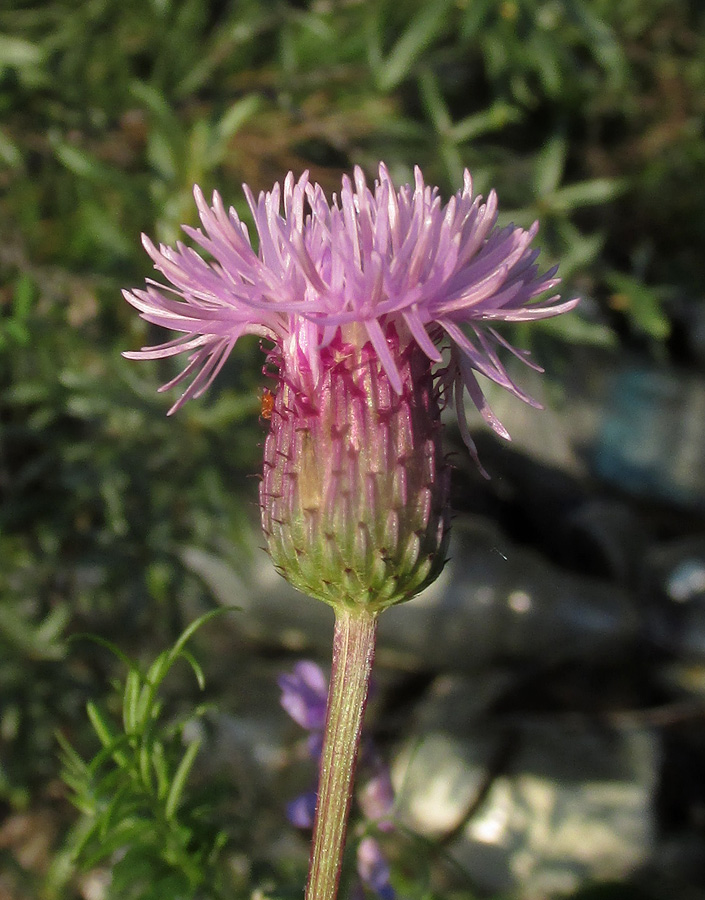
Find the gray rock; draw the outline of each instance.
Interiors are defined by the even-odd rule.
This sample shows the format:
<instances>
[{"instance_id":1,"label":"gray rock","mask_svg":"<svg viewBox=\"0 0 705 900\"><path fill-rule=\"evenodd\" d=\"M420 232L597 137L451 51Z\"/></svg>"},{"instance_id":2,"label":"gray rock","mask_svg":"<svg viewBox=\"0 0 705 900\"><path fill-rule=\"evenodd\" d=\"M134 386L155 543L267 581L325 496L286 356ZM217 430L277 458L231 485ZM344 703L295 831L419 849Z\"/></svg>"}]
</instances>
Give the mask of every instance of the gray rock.
<instances>
[{"instance_id":1,"label":"gray rock","mask_svg":"<svg viewBox=\"0 0 705 900\"><path fill-rule=\"evenodd\" d=\"M705 508L705 377L668 366L651 366L627 356L588 346L571 348L570 366L556 359L552 368L561 381L560 395L551 380L511 360L507 368L527 392L543 403L546 409L538 412L491 383L482 383L491 406L512 436L514 446L531 457L577 476L592 475L636 495L700 509ZM466 410L471 428L481 427L480 415L467 403Z\"/></svg>"},{"instance_id":2,"label":"gray rock","mask_svg":"<svg viewBox=\"0 0 705 900\"><path fill-rule=\"evenodd\" d=\"M572 891L587 882L625 878L649 860L656 842L656 823L652 800L658 776L659 745L655 734L646 730L597 730L593 724L552 721L528 723L523 730L520 750L508 774L499 777L451 850L454 857L489 889L520 888L521 900L538 900Z\"/></svg>"},{"instance_id":3,"label":"gray rock","mask_svg":"<svg viewBox=\"0 0 705 900\"><path fill-rule=\"evenodd\" d=\"M409 737L394 763L398 815L404 824L429 837L443 841L448 854L467 872L474 885L489 892L510 890L523 900L541 900L573 891L586 882L624 878L649 861L656 842L656 824L652 801L658 772L659 745L654 733L646 730L596 729L592 723L551 719L543 721L522 720L510 766L492 778L492 759L499 747L500 731L472 718L464 721L468 730L475 727L475 736L460 737L455 716L447 726ZM462 694L455 691L454 709L462 715L464 708Z\"/></svg>"}]
</instances>

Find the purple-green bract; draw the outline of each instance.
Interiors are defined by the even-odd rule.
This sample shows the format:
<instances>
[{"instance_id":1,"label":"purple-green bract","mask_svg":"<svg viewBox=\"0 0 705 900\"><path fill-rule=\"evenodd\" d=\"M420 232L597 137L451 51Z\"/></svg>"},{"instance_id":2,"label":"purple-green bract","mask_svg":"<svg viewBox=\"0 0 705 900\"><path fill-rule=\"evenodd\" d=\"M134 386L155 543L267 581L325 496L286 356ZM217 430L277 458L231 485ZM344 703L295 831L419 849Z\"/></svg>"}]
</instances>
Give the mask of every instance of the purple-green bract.
<instances>
[{"instance_id":1,"label":"purple-green bract","mask_svg":"<svg viewBox=\"0 0 705 900\"><path fill-rule=\"evenodd\" d=\"M232 208L228 211L216 192L210 207L197 187L194 192L203 227L183 229L212 258L208 261L185 245L155 247L146 236L143 244L170 286L150 282L145 289L124 293L147 321L181 333L181 337L125 355L133 358L152 359L190 352L188 364L162 391L193 378L170 412L209 387L242 334L256 334L274 343L288 381L303 396L313 399L323 374L322 354L338 335L371 342L393 390L402 394L402 379L387 337L392 326L402 347L414 341L433 365L449 400L454 395L461 431L473 453L462 400L465 390L496 433L509 437L487 404L475 376L477 371L527 402L534 403L511 379L497 352L502 346L528 364L527 353L512 347L491 325L499 321L520 322L554 316L573 308L578 300L561 301L557 295L544 296L558 283L554 269L541 274L536 264L538 250L530 248L538 226L496 228L497 200L493 190L485 201L473 196L471 175L465 171L463 188L443 206L437 188L426 187L420 170L416 167L414 184L396 188L385 165L380 163L378 179L370 190L360 167L355 169L353 182L344 175L340 195L329 201L318 184L310 184L306 172L297 181L290 172L284 183L255 199L247 185L244 189L259 237L258 253L252 248L247 227Z\"/></svg>"}]
</instances>

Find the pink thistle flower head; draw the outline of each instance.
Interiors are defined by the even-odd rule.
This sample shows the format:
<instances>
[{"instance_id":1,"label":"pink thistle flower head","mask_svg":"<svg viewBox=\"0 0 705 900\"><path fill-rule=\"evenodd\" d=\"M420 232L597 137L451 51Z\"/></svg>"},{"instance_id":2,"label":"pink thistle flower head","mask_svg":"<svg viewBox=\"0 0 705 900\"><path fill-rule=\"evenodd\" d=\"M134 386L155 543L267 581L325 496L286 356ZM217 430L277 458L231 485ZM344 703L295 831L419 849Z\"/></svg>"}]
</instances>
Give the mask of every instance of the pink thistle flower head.
<instances>
[{"instance_id":1,"label":"pink thistle flower head","mask_svg":"<svg viewBox=\"0 0 705 900\"><path fill-rule=\"evenodd\" d=\"M555 316L576 306L550 293L558 282L555 269L540 274L531 244L538 228L496 227L497 196L474 197L469 173L465 173L463 188L443 206L437 189L426 186L417 167L414 184L396 189L384 164L371 190L358 167L330 203L320 186L292 176L256 198L244 187L259 239L258 253L253 250L246 224L214 194L210 207L197 187L194 194L203 227L183 229L211 259L182 244L156 247L144 236L144 246L169 286L150 281L145 289L124 293L146 321L180 333L174 340L124 355L145 360L190 353L186 368L161 390L188 383L170 413L209 388L241 335L256 334L274 344L267 358L279 372L266 447L261 499L263 526L275 564L294 585L337 606L365 603L379 609L415 594L441 570L448 521L448 474L440 438L440 407L454 400L463 439L477 459L465 416L464 397L466 391L489 425L504 438L510 437L488 406L476 378L477 371L525 401L537 405L511 379L497 352L502 347L532 366L526 353L513 348L492 326L495 321L526 321Z\"/></svg>"}]
</instances>

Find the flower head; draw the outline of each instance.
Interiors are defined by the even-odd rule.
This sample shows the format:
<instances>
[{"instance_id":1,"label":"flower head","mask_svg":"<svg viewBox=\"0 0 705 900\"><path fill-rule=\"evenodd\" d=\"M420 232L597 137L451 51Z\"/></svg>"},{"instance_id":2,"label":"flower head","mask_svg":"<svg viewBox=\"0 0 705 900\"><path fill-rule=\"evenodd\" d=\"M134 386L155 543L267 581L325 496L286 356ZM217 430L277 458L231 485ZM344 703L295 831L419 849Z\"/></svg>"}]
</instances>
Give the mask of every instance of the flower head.
<instances>
[{"instance_id":1,"label":"flower head","mask_svg":"<svg viewBox=\"0 0 705 900\"><path fill-rule=\"evenodd\" d=\"M488 407L475 375L476 371L537 406L511 379L497 352L501 346L529 364L527 354L510 346L492 327L492 321L527 321L556 315L576 305L545 294L557 284L555 269L540 275L531 243L538 226L496 228L497 202L493 191L485 202L473 196L471 177L466 171L463 188L443 207L437 189L426 186L417 167L414 184L396 189L384 164L371 191L359 167L330 203L319 186L293 176L256 198L244 188L259 237L258 253L252 249L246 224L215 193L210 207L197 187L194 192L203 228L184 230L212 258L208 262L184 244L157 248L145 237L143 242L156 267L172 286L154 284L124 294L148 322L182 333L178 338L125 355L152 359L190 352L186 368L161 390L189 382L171 411L208 389L241 335L255 334L273 343L266 359L278 371L278 387L272 403L260 495L263 527L274 564L294 586L339 608L366 607L374 612L413 596L434 579L443 566L449 519L449 476L441 441L440 407L454 397L461 434L477 459L464 412L465 391L497 434L510 437Z\"/></svg>"},{"instance_id":2,"label":"flower head","mask_svg":"<svg viewBox=\"0 0 705 900\"><path fill-rule=\"evenodd\" d=\"M325 352L338 336L358 344L370 342L394 392L402 394L402 376L388 341L392 325L402 346L414 341L433 365L455 400L464 440L471 446L462 400L465 390L496 433L509 437L488 407L475 376L477 371L523 400L533 402L511 379L496 350L501 346L528 363L527 354L510 346L491 326L496 321L521 322L554 316L573 308L578 300L560 301L558 295L543 296L558 284L555 268L541 275L536 264L539 251L530 247L539 226L496 228L497 199L493 190L485 201L473 195L471 175L465 171L463 188L443 206L437 189L425 186L421 171L416 167L414 185L395 188L385 164L380 164L378 179L371 191L359 166L355 168L353 182L344 175L340 196L329 202L319 184L310 184L306 172L297 181L290 172L284 183L255 198L247 186L243 186L259 237L259 253L253 251L247 227L232 208L228 211L216 192L210 207L197 186L194 192L203 228L184 227L185 232L213 258L208 262L186 245L156 247L145 235L143 245L171 287L149 282L148 288L124 293L147 321L181 333L181 337L125 355L132 358L151 359L191 352L186 368L161 390L192 380L169 412L208 389L241 335L255 334L272 341L295 391L314 402L325 365ZM443 360L443 342L450 343L450 359Z\"/></svg>"}]
</instances>

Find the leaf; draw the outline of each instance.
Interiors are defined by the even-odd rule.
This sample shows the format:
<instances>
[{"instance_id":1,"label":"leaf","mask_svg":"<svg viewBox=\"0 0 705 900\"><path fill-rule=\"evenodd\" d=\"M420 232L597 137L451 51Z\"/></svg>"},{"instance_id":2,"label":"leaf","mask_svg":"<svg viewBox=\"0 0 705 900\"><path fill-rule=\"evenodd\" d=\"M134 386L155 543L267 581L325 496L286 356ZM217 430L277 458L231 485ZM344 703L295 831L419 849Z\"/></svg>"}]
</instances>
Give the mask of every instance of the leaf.
<instances>
[{"instance_id":1,"label":"leaf","mask_svg":"<svg viewBox=\"0 0 705 900\"><path fill-rule=\"evenodd\" d=\"M252 93L247 95L230 106L221 117L217 125L217 135L220 141L226 141L233 137L247 120L260 110L263 102L261 95Z\"/></svg>"},{"instance_id":2,"label":"leaf","mask_svg":"<svg viewBox=\"0 0 705 900\"><path fill-rule=\"evenodd\" d=\"M88 152L73 145L59 140L54 146L55 155L64 166L77 177L96 182L111 182L116 180L116 171L105 165Z\"/></svg>"},{"instance_id":3,"label":"leaf","mask_svg":"<svg viewBox=\"0 0 705 900\"><path fill-rule=\"evenodd\" d=\"M118 646L106 639L94 634L79 632L69 637L68 641L75 641L85 639L93 642L107 649L125 664L128 669L134 666L133 662Z\"/></svg>"},{"instance_id":4,"label":"leaf","mask_svg":"<svg viewBox=\"0 0 705 900\"><path fill-rule=\"evenodd\" d=\"M173 819L180 802L189 774L202 744L201 738L195 740L189 745L174 774L171 786L165 804L165 815L168 820Z\"/></svg>"},{"instance_id":5,"label":"leaf","mask_svg":"<svg viewBox=\"0 0 705 900\"><path fill-rule=\"evenodd\" d=\"M126 678L123 699L123 720L125 731L129 736L137 732L138 718L138 706L141 694L140 689L142 682L139 672L133 667L131 667Z\"/></svg>"},{"instance_id":6,"label":"leaf","mask_svg":"<svg viewBox=\"0 0 705 900\"><path fill-rule=\"evenodd\" d=\"M649 287L637 279L617 272L612 272L607 279L614 292L610 299L610 306L625 313L638 330L657 341L664 341L670 334L670 321L663 308L663 301L667 293L667 289L660 287Z\"/></svg>"},{"instance_id":7,"label":"leaf","mask_svg":"<svg viewBox=\"0 0 705 900\"><path fill-rule=\"evenodd\" d=\"M143 835L149 835L153 833L153 822L137 818L122 820L104 841L101 841L97 849L87 855L81 860L82 868L87 871L109 857L115 852L128 846L138 844Z\"/></svg>"},{"instance_id":8,"label":"leaf","mask_svg":"<svg viewBox=\"0 0 705 900\"><path fill-rule=\"evenodd\" d=\"M437 132L444 135L450 131L452 124L451 116L440 89L437 77L434 72L426 67L419 76L419 84L421 96L429 116Z\"/></svg>"},{"instance_id":9,"label":"leaf","mask_svg":"<svg viewBox=\"0 0 705 900\"><path fill-rule=\"evenodd\" d=\"M200 664L194 656L188 650L183 650L181 655L184 660L189 663L197 681L200 690L204 690L205 686L205 675Z\"/></svg>"},{"instance_id":10,"label":"leaf","mask_svg":"<svg viewBox=\"0 0 705 900\"><path fill-rule=\"evenodd\" d=\"M534 172L534 182L535 194L540 200L549 195L553 195L562 180L567 154L567 143L564 135L559 133L553 135L536 156Z\"/></svg>"},{"instance_id":11,"label":"leaf","mask_svg":"<svg viewBox=\"0 0 705 900\"><path fill-rule=\"evenodd\" d=\"M603 324L589 321L576 314L571 314L543 320L534 324L544 333L554 335L564 341L573 344L600 347L608 349L616 349L618 345L616 336L612 329Z\"/></svg>"},{"instance_id":12,"label":"leaf","mask_svg":"<svg viewBox=\"0 0 705 900\"><path fill-rule=\"evenodd\" d=\"M484 24L490 12L495 5L495 0L471 0L471 2L464 4L465 8L461 26L460 35L461 40L465 43L476 36L480 29Z\"/></svg>"},{"instance_id":13,"label":"leaf","mask_svg":"<svg viewBox=\"0 0 705 900\"><path fill-rule=\"evenodd\" d=\"M168 673L178 656L172 657L173 647L159 654L147 671L145 679L150 688L152 693L154 693Z\"/></svg>"},{"instance_id":14,"label":"leaf","mask_svg":"<svg viewBox=\"0 0 705 900\"><path fill-rule=\"evenodd\" d=\"M127 737L123 735L116 735L106 719L95 703L89 701L86 705L87 714L96 734L104 748L104 754L99 754L91 763L91 768L99 766L107 757L113 758L121 768L128 769L128 758L120 748L127 743Z\"/></svg>"},{"instance_id":15,"label":"leaf","mask_svg":"<svg viewBox=\"0 0 705 900\"><path fill-rule=\"evenodd\" d=\"M143 742L139 748L138 755L138 761L140 774L142 783L147 793L152 794L154 789L154 785L152 775L151 757L152 751L152 746Z\"/></svg>"},{"instance_id":16,"label":"leaf","mask_svg":"<svg viewBox=\"0 0 705 900\"><path fill-rule=\"evenodd\" d=\"M152 745L152 750L150 758L152 766L157 778L157 794L158 798L163 799L168 793L170 782L169 771L167 766L163 744L159 741L155 740Z\"/></svg>"},{"instance_id":17,"label":"leaf","mask_svg":"<svg viewBox=\"0 0 705 900\"><path fill-rule=\"evenodd\" d=\"M438 0L423 6L393 47L385 60L382 61L376 78L381 91L390 91L397 87L409 74L415 60L432 42L446 25L448 11L452 5L452 0Z\"/></svg>"},{"instance_id":18,"label":"leaf","mask_svg":"<svg viewBox=\"0 0 705 900\"><path fill-rule=\"evenodd\" d=\"M126 804L122 801L126 798L129 798L129 793L131 789L130 783L126 781L122 783L112 795L107 804L96 821L97 830L101 844L105 842L111 831L115 827L114 823L119 821L134 812L135 806L134 802Z\"/></svg>"},{"instance_id":19,"label":"leaf","mask_svg":"<svg viewBox=\"0 0 705 900\"><path fill-rule=\"evenodd\" d=\"M568 185L553 192L547 201L553 211L562 212L568 212L576 208L603 203L615 198L627 188L628 184L627 179L610 178L599 178Z\"/></svg>"},{"instance_id":20,"label":"leaf","mask_svg":"<svg viewBox=\"0 0 705 900\"><path fill-rule=\"evenodd\" d=\"M495 131L520 120L522 115L519 109L503 101L498 101L486 110L467 117L455 123L451 128L448 135L450 139L457 143L469 141L489 132Z\"/></svg>"},{"instance_id":21,"label":"leaf","mask_svg":"<svg viewBox=\"0 0 705 900\"><path fill-rule=\"evenodd\" d=\"M629 67L625 53L617 37L603 17L590 9L590 4L582 0L567 0L566 8L570 15L574 17L586 34L591 52L609 74L610 78L610 85L612 89L623 86L628 75Z\"/></svg>"},{"instance_id":22,"label":"leaf","mask_svg":"<svg viewBox=\"0 0 705 900\"><path fill-rule=\"evenodd\" d=\"M150 111L159 125L161 130L173 138L183 134L183 129L178 117L165 97L159 90L143 81L135 80L130 85L130 94Z\"/></svg>"},{"instance_id":23,"label":"leaf","mask_svg":"<svg viewBox=\"0 0 705 900\"><path fill-rule=\"evenodd\" d=\"M204 625L204 624L222 613L236 609L238 607L223 607L209 611L202 615L189 625L180 636L174 645L166 652L169 660L169 669L180 656L183 648L194 633ZM164 672L163 678L166 672Z\"/></svg>"},{"instance_id":24,"label":"leaf","mask_svg":"<svg viewBox=\"0 0 705 900\"><path fill-rule=\"evenodd\" d=\"M89 719L98 738L105 748L112 747L115 743L116 738L109 723L107 721L102 713L93 701L89 701L86 705L86 709Z\"/></svg>"}]
</instances>

